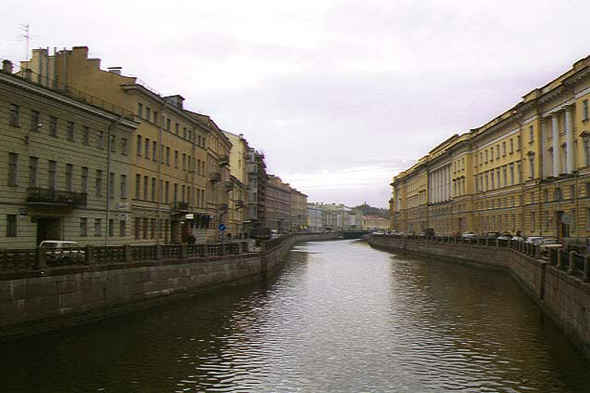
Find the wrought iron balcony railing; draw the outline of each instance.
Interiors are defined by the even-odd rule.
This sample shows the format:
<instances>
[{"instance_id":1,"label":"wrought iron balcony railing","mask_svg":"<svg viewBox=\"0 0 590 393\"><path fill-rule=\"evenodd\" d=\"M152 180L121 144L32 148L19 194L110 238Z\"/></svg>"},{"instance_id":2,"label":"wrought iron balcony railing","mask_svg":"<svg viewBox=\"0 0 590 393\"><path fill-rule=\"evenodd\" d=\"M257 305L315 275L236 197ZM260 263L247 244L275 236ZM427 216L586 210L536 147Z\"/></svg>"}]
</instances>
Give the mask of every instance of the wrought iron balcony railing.
<instances>
[{"instance_id":1,"label":"wrought iron balcony railing","mask_svg":"<svg viewBox=\"0 0 590 393\"><path fill-rule=\"evenodd\" d=\"M188 202L173 202L172 206L172 210L175 212L184 213L189 212L189 206Z\"/></svg>"},{"instance_id":2,"label":"wrought iron balcony railing","mask_svg":"<svg viewBox=\"0 0 590 393\"><path fill-rule=\"evenodd\" d=\"M59 205L75 207L80 206L87 206L87 193L79 193L71 191L59 190L48 188L38 188L28 188L27 191L28 194L27 199L27 203L34 204Z\"/></svg>"}]
</instances>

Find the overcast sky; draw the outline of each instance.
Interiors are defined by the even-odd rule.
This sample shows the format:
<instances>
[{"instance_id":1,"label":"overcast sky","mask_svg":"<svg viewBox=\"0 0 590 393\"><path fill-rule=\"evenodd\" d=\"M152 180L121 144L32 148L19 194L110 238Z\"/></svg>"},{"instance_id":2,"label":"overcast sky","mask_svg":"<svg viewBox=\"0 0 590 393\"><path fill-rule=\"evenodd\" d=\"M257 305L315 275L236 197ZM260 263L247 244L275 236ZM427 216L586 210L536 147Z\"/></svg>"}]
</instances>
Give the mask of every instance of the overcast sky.
<instances>
[{"instance_id":1,"label":"overcast sky","mask_svg":"<svg viewBox=\"0 0 590 393\"><path fill-rule=\"evenodd\" d=\"M357 205L365 201L378 207L387 207L392 177L454 133L463 133L490 120L519 101L524 94L565 72L575 61L590 54L589 1L501 0L444 1L395 0L331 1L327 0L173 1L26 1L4 0L0 20L0 58L23 61L26 50L19 24L30 23L31 47L56 47L89 46L91 56L102 58L102 67L121 66L124 74L137 76L164 95L182 94L187 108L212 116L221 128L245 136L251 145L265 153L269 170L310 196L309 200Z\"/></svg>"}]
</instances>

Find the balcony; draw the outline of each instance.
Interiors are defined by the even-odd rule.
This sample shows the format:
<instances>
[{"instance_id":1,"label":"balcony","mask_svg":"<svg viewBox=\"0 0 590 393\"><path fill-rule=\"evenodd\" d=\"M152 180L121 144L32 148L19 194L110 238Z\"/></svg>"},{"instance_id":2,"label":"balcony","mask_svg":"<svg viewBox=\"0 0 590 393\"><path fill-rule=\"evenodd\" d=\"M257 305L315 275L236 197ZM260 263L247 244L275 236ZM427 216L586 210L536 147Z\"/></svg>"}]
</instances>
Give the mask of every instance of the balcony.
<instances>
[{"instance_id":1,"label":"balcony","mask_svg":"<svg viewBox=\"0 0 590 393\"><path fill-rule=\"evenodd\" d=\"M28 188L27 191L28 194L26 204L37 205L79 207L83 207L87 205L87 194L61 190L40 188Z\"/></svg>"},{"instance_id":2,"label":"balcony","mask_svg":"<svg viewBox=\"0 0 590 393\"><path fill-rule=\"evenodd\" d=\"M181 214L190 212L188 202L173 202L172 207L172 212L175 213Z\"/></svg>"},{"instance_id":3,"label":"balcony","mask_svg":"<svg viewBox=\"0 0 590 393\"><path fill-rule=\"evenodd\" d=\"M228 210L228 204L227 204L224 203L219 205L219 210L223 212L229 211Z\"/></svg>"},{"instance_id":4,"label":"balcony","mask_svg":"<svg viewBox=\"0 0 590 393\"><path fill-rule=\"evenodd\" d=\"M209 180L215 183L221 181L221 173L219 172L210 172L209 175Z\"/></svg>"},{"instance_id":5,"label":"balcony","mask_svg":"<svg viewBox=\"0 0 590 393\"><path fill-rule=\"evenodd\" d=\"M229 192L233 190L234 189L234 185L233 182L229 181L225 181L223 184L224 187L226 192Z\"/></svg>"},{"instance_id":6,"label":"balcony","mask_svg":"<svg viewBox=\"0 0 590 393\"><path fill-rule=\"evenodd\" d=\"M235 203L236 208L239 209L244 207L244 201L242 200L236 200Z\"/></svg>"},{"instance_id":7,"label":"balcony","mask_svg":"<svg viewBox=\"0 0 590 393\"><path fill-rule=\"evenodd\" d=\"M219 158L219 164L220 166L224 166L229 165L229 159L228 155L220 155Z\"/></svg>"}]
</instances>

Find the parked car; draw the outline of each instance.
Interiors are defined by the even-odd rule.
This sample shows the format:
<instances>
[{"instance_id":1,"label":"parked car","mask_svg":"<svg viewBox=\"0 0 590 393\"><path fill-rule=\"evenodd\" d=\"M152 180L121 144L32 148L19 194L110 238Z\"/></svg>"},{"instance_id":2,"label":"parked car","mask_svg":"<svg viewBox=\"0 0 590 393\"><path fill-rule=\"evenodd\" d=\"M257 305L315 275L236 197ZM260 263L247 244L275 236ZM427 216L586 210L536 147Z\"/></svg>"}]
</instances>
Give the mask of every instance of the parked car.
<instances>
[{"instance_id":1,"label":"parked car","mask_svg":"<svg viewBox=\"0 0 590 393\"><path fill-rule=\"evenodd\" d=\"M541 245L543 242L543 237L533 236L532 237L528 237L526 240L526 242L534 245Z\"/></svg>"},{"instance_id":2,"label":"parked car","mask_svg":"<svg viewBox=\"0 0 590 393\"><path fill-rule=\"evenodd\" d=\"M502 235L498 232L496 232L490 231L492 232L487 232L480 236L481 239L495 240L496 239Z\"/></svg>"},{"instance_id":3,"label":"parked car","mask_svg":"<svg viewBox=\"0 0 590 393\"><path fill-rule=\"evenodd\" d=\"M499 240L508 240L508 241L512 239L512 235L508 232L505 232L496 238Z\"/></svg>"},{"instance_id":4,"label":"parked car","mask_svg":"<svg viewBox=\"0 0 590 393\"><path fill-rule=\"evenodd\" d=\"M40 242L39 247L43 247L46 251L46 258L49 263L53 262L63 264L78 262L81 262L85 260L85 251L81 249L78 243L73 241L48 240Z\"/></svg>"},{"instance_id":5,"label":"parked car","mask_svg":"<svg viewBox=\"0 0 590 393\"><path fill-rule=\"evenodd\" d=\"M548 253L549 249L559 249L563 247L563 244L559 242L558 238L552 237L548 237L543 239L543 243L541 245L541 253Z\"/></svg>"},{"instance_id":6,"label":"parked car","mask_svg":"<svg viewBox=\"0 0 590 393\"><path fill-rule=\"evenodd\" d=\"M512 241L523 242L525 242L525 239L519 236L515 236L511 238Z\"/></svg>"},{"instance_id":7,"label":"parked car","mask_svg":"<svg viewBox=\"0 0 590 393\"><path fill-rule=\"evenodd\" d=\"M475 233L471 232L465 232L460 236L464 239L475 239L477 237Z\"/></svg>"}]
</instances>

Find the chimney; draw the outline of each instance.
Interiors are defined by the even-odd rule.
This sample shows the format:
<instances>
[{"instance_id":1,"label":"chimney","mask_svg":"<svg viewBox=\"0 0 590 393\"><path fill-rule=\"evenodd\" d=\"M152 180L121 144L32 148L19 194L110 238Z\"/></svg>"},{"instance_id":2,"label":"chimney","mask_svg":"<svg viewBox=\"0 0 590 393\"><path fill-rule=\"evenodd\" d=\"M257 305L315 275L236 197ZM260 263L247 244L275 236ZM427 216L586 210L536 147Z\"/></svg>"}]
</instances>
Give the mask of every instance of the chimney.
<instances>
[{"instance_id":1,"label":"chimney","mask_svg":"<svg viewBox=\"0 0 590 393\"><path fill-rule=\"evenodd\" d=\"M2 65L2 71L6 73L12 74L13 68L13 66L10 60L3 60Z\"/></svg>"},{"instance_id":2,"label":"chimney","mask_svg":"<svg viewBox=\"0 0 590 393\"><path fill-rule=\"evenodd\" d=\"M120 66L116 67L108 67L107 69L109 73L112 73L117 75L121 75L122 69L122 67L118 67Z\"/></svg>"}]
</instances>

